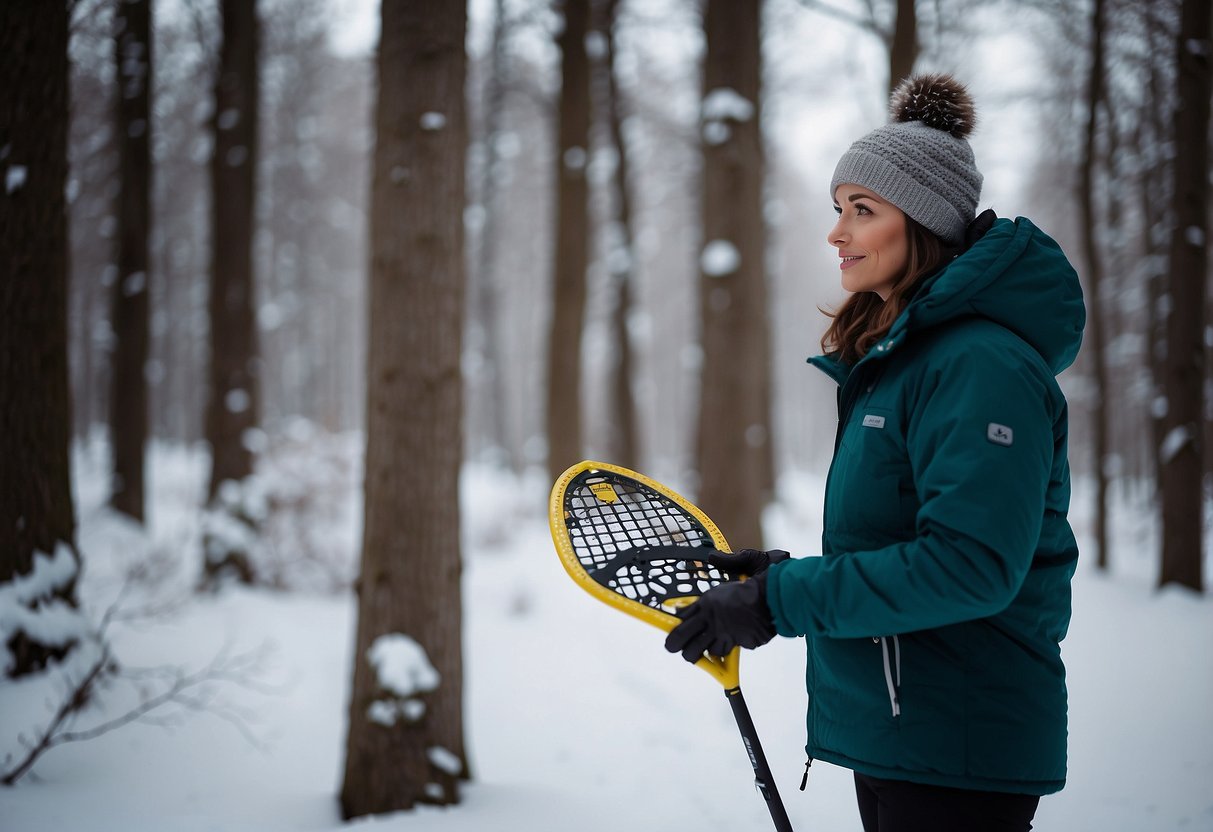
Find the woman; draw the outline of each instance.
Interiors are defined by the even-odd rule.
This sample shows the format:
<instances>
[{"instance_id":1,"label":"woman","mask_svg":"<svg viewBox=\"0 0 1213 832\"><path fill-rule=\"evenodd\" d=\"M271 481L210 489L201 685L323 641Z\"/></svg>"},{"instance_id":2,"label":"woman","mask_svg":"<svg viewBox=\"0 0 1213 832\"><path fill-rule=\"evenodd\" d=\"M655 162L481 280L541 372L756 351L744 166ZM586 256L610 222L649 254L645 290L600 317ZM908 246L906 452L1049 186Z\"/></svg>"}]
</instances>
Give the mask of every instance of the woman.
<instances>
[{"instance_id":1,"label":"woman","mask_svg":"<svg viewBox=\"0 0 1213 832\"><path fill-rule=\"evenodd\" d=\"M716 564L756 579L720 585L687 609L666 645L692 662L706 651L722 656L735 646L756 647L778 635L807 637L808 755L853 769L865 832L1029 830L1040 797L1064 787L1067 701L1059 643L1067 630L1077 549L1068 521L1067 405L1054 378L1076 358L1085 316L1078 279L1059 247L1028 221L974 217L982 180L966 138L974 125L972 102L962 85L947 76L912 77L893 95L893 121L855 142L838 164L830 187L839 219L827 239L839 252L842 285L853 294L834 315L814 364L839 383L839 424L825 498L822 557L798 558L752 550L709 558Z\"/></svg>"}]
</instances>

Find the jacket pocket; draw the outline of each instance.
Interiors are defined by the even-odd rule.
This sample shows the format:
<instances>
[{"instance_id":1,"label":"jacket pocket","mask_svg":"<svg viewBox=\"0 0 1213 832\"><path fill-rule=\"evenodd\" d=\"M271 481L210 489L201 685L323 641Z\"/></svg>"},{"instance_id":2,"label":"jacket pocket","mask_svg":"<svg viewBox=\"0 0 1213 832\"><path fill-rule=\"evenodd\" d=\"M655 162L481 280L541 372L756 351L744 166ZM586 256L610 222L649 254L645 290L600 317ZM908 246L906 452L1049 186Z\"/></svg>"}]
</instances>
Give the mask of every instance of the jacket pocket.
<instances>
[{"instance_id":1,"label":"jacket pocket","mask_svg":"<svg viewBox=\"0 0 1213 832\"><path fill-rule=\"evenodd\" d=\"M912 536L917 503L913 487L913 477L905 442L903 426L893 409L857 406L851 415L831 471L829 498L825 517L828 530L863 531L873 547Z\"/></svg>"}]
</instances>

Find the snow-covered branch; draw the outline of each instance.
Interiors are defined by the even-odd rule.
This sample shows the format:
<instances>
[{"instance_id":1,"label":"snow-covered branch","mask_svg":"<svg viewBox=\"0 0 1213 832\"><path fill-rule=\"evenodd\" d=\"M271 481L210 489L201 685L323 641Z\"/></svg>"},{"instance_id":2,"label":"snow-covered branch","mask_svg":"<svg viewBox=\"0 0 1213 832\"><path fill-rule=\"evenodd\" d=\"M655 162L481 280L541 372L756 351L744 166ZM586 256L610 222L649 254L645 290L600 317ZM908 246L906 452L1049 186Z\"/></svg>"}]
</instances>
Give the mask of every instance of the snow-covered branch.
<instances>
[{"instance_id":1,"label":"snow-covered branch","mask_svg":"<svg viewBox=\"0 0 1213 832\"><path fill-rule=\"evenodd\" d=\"M111 624L163 617L164 611L178 608L179 602L126 609L122 607L139 577L129 575L117 597L105 611L95 629L76 639L77 647L64 661L47 669L44 678L63 683L62 691L52 699L52 716L30 737L23 733L16 737L20 750L7 753L0 765L0 785L13 785L24 776L43 755L56 746L93 739L135 722L161 726L179 725L186 713L205 713L231 724L253 747L263 747L253 727L257 715L224 696L225 691L233 687L263 695L281 694L282 687L265 682L265 666L273 650L268 643L239 653L225 646L205 666L191 671L186 666L166 665L149 667L123 666L111 651L106 632ZM83 728L75 727L82 713L110 698L104 693L120 683L133 689L137 702L111 718ZM15 686L5 693L14 697L42 695L43 686L27 678L24 691ZM5 712L14 710L6 699Z\"/></svg>"}]
</instances>

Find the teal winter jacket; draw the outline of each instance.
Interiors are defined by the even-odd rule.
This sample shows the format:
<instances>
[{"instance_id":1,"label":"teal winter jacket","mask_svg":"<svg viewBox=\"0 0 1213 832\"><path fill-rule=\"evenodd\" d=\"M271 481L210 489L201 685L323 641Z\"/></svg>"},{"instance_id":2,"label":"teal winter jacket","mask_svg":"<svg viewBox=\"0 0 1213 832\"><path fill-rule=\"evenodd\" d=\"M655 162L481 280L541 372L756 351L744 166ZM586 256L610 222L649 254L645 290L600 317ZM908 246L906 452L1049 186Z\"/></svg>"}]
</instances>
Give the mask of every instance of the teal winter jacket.
<instances>
[{"instance_id":1,"label":"teal winter jacket","mask_svg":"<svg viewBox=\"0 0 1213 832\"><path fill-rule=\"evenodd\" d=\"M1060 648L1071 614L1070 583L1079 553L1067 517L1070 493L1067 453L1067 405L1054 377L1074 361L1086 316L1077 276L1056 243L1025 219L999 221L972 248L923 282L888 334L852 367L824 355L810 360L839 383L839 423L835 452L826 487L822 557L798 558L770 567L766 594L779 634L807 636L808 754L871 776L945 786L1042 795L1062 789L1066 774L1067 694Z\"/></svg>"}]
</instances>

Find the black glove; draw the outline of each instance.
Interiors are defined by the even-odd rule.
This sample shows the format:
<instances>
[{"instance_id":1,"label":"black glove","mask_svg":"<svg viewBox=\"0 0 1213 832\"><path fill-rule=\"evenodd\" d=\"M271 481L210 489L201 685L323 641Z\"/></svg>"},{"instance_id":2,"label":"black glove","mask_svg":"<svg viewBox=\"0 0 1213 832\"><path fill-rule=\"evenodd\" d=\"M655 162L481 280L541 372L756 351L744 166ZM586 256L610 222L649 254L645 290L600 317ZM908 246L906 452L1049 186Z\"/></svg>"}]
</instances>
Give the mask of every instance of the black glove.
<instances>
[{"instance_id":1,"label":"black glove","mask_svg":"<svg viewBox=\"0 0 1213 832\"><path fill-rule=\"evenodd\" d=\"M769 642L776 634L773 618L765 599L765 575L760 575L742 582L728 582L710 589L692 604L676 613L683 620L667 636L665 647L670 653L681 652L686 661L693 663L700 659L705 651L717 656L725 656L736 646L752 649Z\"/></svg>"},{"instance_id":2,"label":"black glove","mask_svg":"<svg viewBox=\"0 0 1213 832\"><path fill-rule=\"evenodd\" d=\"M703 549L703 556L696 559L716 567L727 574L734 577L742 575L753 576L765 571L769 566L790 558L789 552L781 550L766 551L753 549L744 549L734 553L726 553L711 549Z\"/></svg>"}]
</instances>

